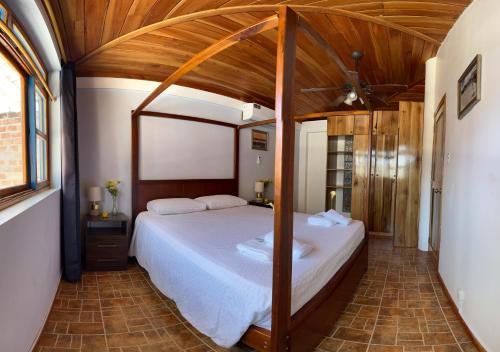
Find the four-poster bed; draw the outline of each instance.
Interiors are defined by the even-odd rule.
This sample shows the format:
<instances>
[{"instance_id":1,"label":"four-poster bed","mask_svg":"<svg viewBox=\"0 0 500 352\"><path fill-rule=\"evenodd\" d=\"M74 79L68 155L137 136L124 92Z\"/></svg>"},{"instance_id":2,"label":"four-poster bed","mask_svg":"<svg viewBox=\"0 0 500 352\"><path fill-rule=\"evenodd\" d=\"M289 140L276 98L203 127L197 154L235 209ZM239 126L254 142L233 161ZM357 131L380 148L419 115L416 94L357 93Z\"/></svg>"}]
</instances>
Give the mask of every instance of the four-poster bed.
<instances>
[{"instance_id":1,"label":"four-poster bed","mask_svg":"<svg viewBox=\"0 0 500 352\"><path fill-rule=\"evenodd\" d=\"M347 69L335 52L320 35L311 28L306 21L288 6L281 6L278 14L228 36L205 49L175 71L132 112L132 146L133 218L146 209L147 202L154 199L182 197L193 198L207 195L220 194L238 195L238 126L211 120L144 111L144 108L167 88L188 72L206 60L228 47L255 34L278 27L276 79L275 119L253 124L276 123L275 163L274 250L272 270L272 330L251 326L242 338L242 342L261 351L310 351L330 329L348 301L367 267L367 243L366 236L336 273L302 308L292 315L291 311L292 291L292 240L294 218L293 207L294 136L295 130L294 91L295 53L297 29L304 31L309 38L318 43L339 66L345 77L355 85L357 80ZM234 168L233 177L228 179L162 180L141 180L139 176L139 136L141 115L186 120L202 123L214 124L234 129ZM367 107L370 108L368 99L364 96ZM362 89L359 95L363 97Z\"/></svg>"}]
</instances>

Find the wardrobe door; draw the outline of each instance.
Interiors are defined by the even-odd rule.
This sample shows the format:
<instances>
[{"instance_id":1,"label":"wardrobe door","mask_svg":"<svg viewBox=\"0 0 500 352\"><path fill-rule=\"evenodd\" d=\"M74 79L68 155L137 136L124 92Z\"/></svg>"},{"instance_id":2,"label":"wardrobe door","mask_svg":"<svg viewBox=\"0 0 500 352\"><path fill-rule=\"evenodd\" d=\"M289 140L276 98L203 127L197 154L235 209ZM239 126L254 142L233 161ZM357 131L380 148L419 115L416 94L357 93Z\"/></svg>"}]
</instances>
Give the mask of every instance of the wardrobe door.
<instances>
[{"instance_id":1,"label":"wardrobe door","mask_svg":"<svg viewBox=\"0 0 500 352\"><path fill-rule=\"evenodd\" d=\"M423 103L413 102L400 102L399 121L398 169L396 191L395 220L394 245L404 247L417 247L418 243L418 232L420 197L421 161L422 151L423 125Z\"/></svg>"},{"instance_id":2,"label":"wardrobe door","mask_svg":"<svg viewBox=\"0 0 500 352\"><path fill-rule=\"evenodd\" d=\"M397 135L387 135L382 134L372 136L372 152L374 157L372 163L372 196L371 200L372 204L371 211L371 226L370 231L380 235L392 236L394 229L394 203L395 197L397 154Z\"/></svg>"},{"instance_id":3,"label":"wardrobe door","mask_svg":"<svg viewBox=\"0 0 500 352\"><path fill-rule=\"evenodd\" d=\"M353 150L354 148L353 159L353 175L351 213L352 218L358 220L365 220L365 207L367 203L368 191L369 170L368 169L368 151L369 135L354 135Z\"/></svg>"},{"instance_id":4,"label":"wardrobe door","mask_svg":"<svg viewBox=\"0 0 500 352\"><path fill-rule=\"evenodd\" d=\"M332 136L351 135L353 134L354 126L354 115L339 115L337 116L332 116L328 117L328 136Z\"/></svg>"}]
</instances>

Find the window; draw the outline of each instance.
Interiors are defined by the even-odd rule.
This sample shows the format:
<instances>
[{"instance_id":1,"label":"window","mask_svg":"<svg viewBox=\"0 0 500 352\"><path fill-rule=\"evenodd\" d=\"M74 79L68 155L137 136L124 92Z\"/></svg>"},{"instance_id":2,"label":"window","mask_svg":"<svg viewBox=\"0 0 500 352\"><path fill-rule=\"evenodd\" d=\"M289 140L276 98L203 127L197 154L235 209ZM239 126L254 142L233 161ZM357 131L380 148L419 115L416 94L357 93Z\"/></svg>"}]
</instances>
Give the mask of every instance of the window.
<instances>
[{"instance_id":1,"label":"window","mask_svg":"<svg viewBox=\"0 0 500 352\"><path fill-rule=\"evenodd\" d=\"M47 114L47 98L37 86L35 92L35 116L36 138L36 147L37 183L40 184L48 181L48 137Z\"/></svg>"},{"instance_id":2,"label":"window","mask_svg":"<svg viewBox=\"0 0 500 352\"><path fill-rule=\"evenodd\" d=\"M9 194L18 191L22 188L27 187L28 181L27 175L26 126L26 121L24 108L25 102L25 79L22 73L14 62L7 57L4 53L0 52L0 88L0 196Z\"/></svg>"},{"instance_id":3,"label":"window","mask_svg":"<svg viewBox=\"0 0 500 352\"><path fill-rule=\"evenodd\" d=\"M46 73L40 62L39 58L37 56L29 43L28 39L27 39L19 25L18 25L14 23L12 27L12 31L17 38L28 53L31 58L35 64L35 65L42 75L45 80L46 78Z\"/></svg>"},{"instance_id":4,"label":"window","mask_svg":"<svg viewBox=\"0 0 500 352\"><path fill-rule=\"evenodd\" d=\"M0 21L4 22L5 24L7 20L7 10L0 2Z\"/></svg>"},{"instance_id":5,"label":"window","mask_svg":"<svg viewBox=\"0 0 500 352\"><path fill-rule=\"evenodd\" d=\"M49 158L50 144L48 110L48 98L51 94L47 86L47 75L43 63L31 43L14 16L1 0L0 1L0 23L2 28L0 32L0 210L34 194L32 193L49 185Z\"/></svg>"}]
</instances>

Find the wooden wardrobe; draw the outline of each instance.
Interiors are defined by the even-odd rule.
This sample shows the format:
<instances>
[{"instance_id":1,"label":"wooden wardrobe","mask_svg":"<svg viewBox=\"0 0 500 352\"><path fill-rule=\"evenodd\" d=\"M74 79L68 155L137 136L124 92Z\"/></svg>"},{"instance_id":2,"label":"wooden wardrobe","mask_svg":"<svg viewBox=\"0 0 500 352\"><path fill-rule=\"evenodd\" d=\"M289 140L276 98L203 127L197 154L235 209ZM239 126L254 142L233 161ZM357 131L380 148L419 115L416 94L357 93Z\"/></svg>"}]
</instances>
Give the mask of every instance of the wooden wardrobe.
<instances>
[{"instance_id":1,"label":"wooden wardrobe","mask_svg":"<svg viewBox=\"0 0 500 352\"><path fill-rule=\"evenodd\" d=\"M366 220L371 235L391 237L395 246L406 247L416 247L418 243L418 230L423 121L423 103L413 102L400 102L399 111L374 111L373 116L373 129L369 131L369 116L367 112L344 112L328 117L327 126L328 143L327 154L325 209L334 208L339 211L350 213L353 219ZM365 219L366 196L370 198L368 219ZM372 144L371 165L369 170L369 147L370 139ZM368 194L368 182L372 183Z\"/></svg>"}]
</instances>

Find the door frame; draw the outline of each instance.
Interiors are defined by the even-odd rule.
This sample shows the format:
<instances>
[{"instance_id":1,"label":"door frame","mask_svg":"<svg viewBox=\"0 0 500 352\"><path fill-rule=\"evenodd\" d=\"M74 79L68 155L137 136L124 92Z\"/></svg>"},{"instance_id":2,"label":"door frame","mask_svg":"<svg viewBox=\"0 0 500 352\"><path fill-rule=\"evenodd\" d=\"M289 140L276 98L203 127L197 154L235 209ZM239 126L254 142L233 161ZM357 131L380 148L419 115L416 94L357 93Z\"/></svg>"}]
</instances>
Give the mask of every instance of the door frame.
<instances>
[{"instance_id":1,"label":"door frame","mask_svg":"<svg viewBox=\"0 0 500 352\"><path fill-rule=\"evenodd\" d=\"M444 171L445 154L444 150L446 131L446 93L441 99L439 103L437 108L434 113L433 130L433 137L432 160L431 166L430 201L430 208L429 229L428 246L430 249L433 256L437 263L439 263L439 250L437 254L432 245L432 231L434 216L433 206L434 204L434 196L433 183L435 170L434 165L435 161L436 134L436 125L439 119L438 118L440 115L443 120L443 137L442 141L443 145L443 151L441 160L439 161L442 165ZM439 211L441 215L442 208L442 204L443 194L441 190L441 202ZM441 239L439 239L439 244L441 243Z\"/></svg>"}]
</instances>

